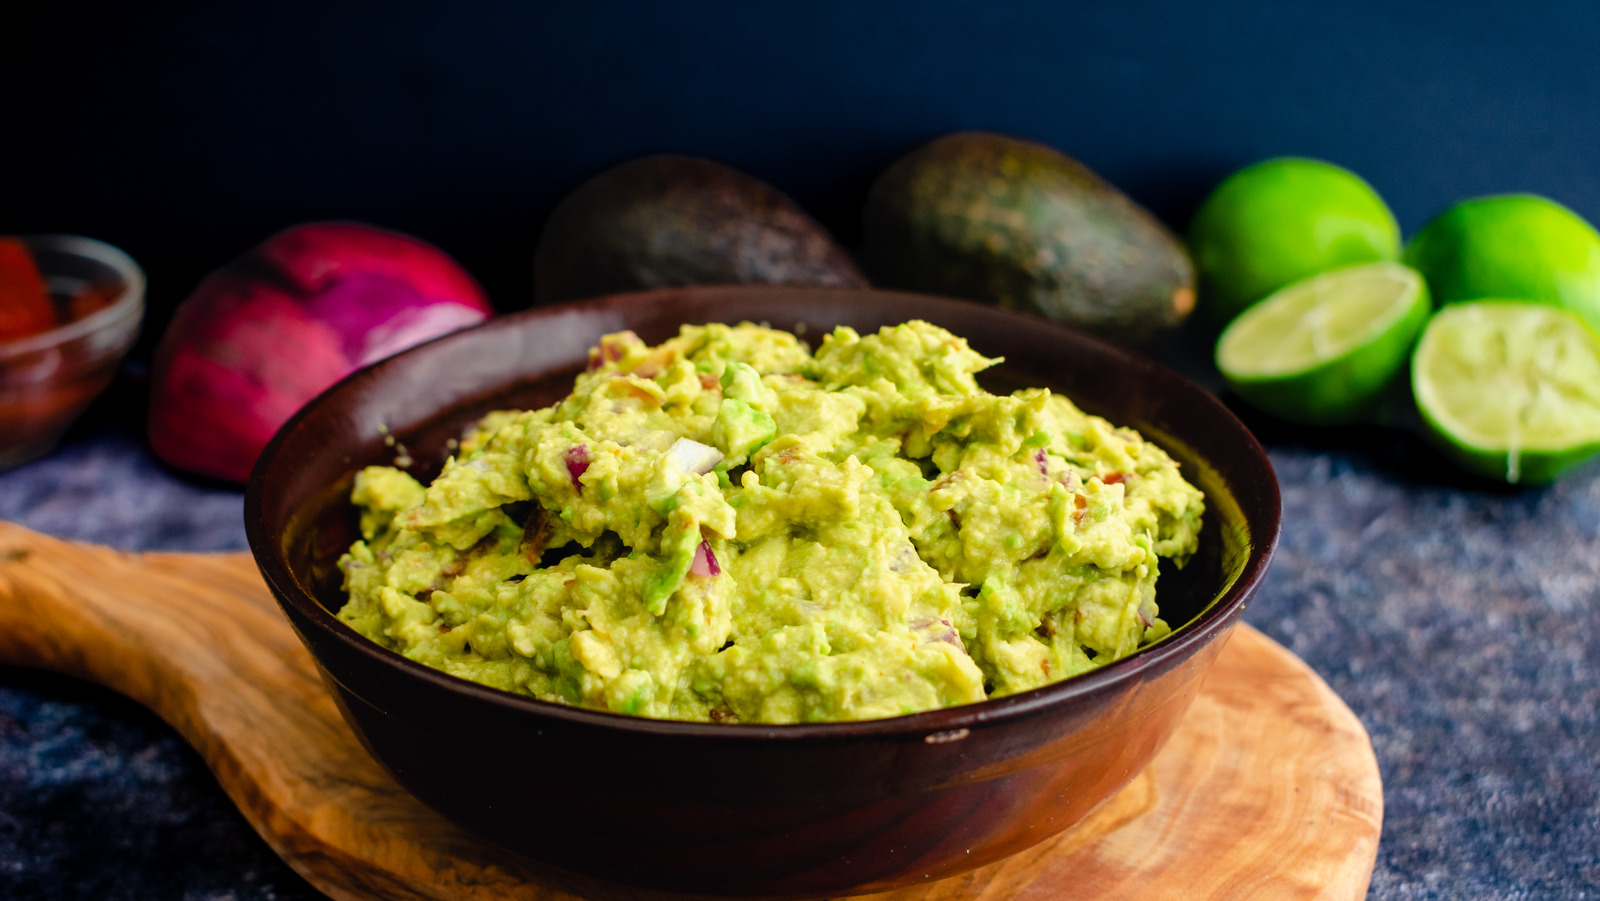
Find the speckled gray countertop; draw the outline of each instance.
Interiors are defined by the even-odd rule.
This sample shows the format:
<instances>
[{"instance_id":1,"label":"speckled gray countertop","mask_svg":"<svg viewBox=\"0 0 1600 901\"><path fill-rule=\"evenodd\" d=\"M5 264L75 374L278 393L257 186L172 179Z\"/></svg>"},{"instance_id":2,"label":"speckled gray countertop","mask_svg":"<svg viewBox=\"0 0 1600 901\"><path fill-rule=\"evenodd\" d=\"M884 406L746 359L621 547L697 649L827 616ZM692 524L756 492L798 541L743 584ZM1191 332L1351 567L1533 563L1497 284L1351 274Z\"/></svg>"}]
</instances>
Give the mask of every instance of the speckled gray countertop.
<instances>
[{"instance_id":1,"label":"speckled gray countertop","mask_svg":"<svg viewBox=\"0 0 1600 901\"><path fill-rule=\"evenodd\" d=\"M1330 433L1290 432L1246 417L1268 448L1283 491L1283 540L1267 581L1245 618L1305 659L1349 704L1372 736L1385 787L1385 824L1370 896L1376 899L1600 899L1600 464L1589 465L1548 488L1512 491L1461 482L1434 455L1401 432L1356 429ZM160 719L109 691L51 674L0 666L0 899L298 899L321 897L271 853L224 796L198 756ZM152 461L139 440L133 387L102 401L54 456L0 475L0 517L52 534L133 549L219 550L245 547L240 492L175 476Z\"/></svg>"}]
</instances>

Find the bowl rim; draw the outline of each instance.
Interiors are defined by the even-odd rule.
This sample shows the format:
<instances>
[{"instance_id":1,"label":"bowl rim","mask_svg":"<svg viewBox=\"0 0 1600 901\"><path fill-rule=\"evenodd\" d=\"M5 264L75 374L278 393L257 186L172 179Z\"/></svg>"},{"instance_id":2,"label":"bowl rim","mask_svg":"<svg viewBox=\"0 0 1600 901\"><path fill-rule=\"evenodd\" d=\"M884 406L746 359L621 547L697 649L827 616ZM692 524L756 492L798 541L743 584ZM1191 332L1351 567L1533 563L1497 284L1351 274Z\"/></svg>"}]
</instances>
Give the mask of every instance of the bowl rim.
<instances>
[{"instance_id":1,"label":"bowl rim","mask_svg":"<svg viewBox=\"0 0 1600 901\"><path fill-rule=\"evenodd\" d=\"M1138 681L1142 674L1185 660L1235 624L1248 600L1262 584L1280 540L1282 505L1276 475L1266 453L1250 430L1215 396L1173 369L1096 335L1039 317L968 301L884 289L762 285L704 286L619 293L535 307L490 318L472 326L440 336L352 372L304 405L273 435L258 458L247 482L244 513L248 544L257 566L285 614L316 629L362 657L420 680L437 689L465 696L509 714L552 719L572 726L612 730L622 734L663 738L715 738L722 741L794 743L904 734L930 741L964 739L968 730L1026 718L1083 698L1117 690ZM302 584L271 535L266 534L261 514L263 485L280 446L299 424L352 382L382 377L383 370L429 347L483 329L505 327L507 320L541 319L593 307L645 303L674 292L736 296L754 289L870 294L971 306L1016 322L1018 327L1058 329L1099 345L1102 350L1184 384L1242 437L1251 464L1269 477L1260 487L1269 497L1265 535L1250 534L1249 551L1231 585L1190 620L1164 638L1098 669L1019 693L972 703L874 719L787 724L719 723L656 719L555 703L483 685L409 659L358 634L323 605Z\"/></svg>"},{"instance_id":2,"label":"bowl rim","mask_svg":"<svg viewBox=\"0 0 1600 901\"><path fill-rule=\"evenodd\" d=\"M142 268L124 251L108 243L83 236L55 233L21 234L13 236L33 249L37 248L83 257L108 266L118 272L124 283L122 291L113 303L88 315L41 333L12 341L0 342L0 361L32 353L88 336L130 317L137 317L143 310L146 278Z\"/></svg>"}]
</instances>

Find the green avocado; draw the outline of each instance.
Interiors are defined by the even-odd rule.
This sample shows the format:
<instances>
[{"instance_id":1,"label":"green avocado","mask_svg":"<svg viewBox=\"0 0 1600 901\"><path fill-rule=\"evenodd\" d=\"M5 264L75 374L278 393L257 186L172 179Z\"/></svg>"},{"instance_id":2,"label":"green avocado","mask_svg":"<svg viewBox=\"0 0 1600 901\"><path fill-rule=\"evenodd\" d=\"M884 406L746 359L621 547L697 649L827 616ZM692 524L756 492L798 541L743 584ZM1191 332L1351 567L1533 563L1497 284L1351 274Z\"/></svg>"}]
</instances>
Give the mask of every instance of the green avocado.
<instances>
[{"instance_id":1,"label":"green avocado","mask_svg":"<svg viewBox=\"0 0 1600 901\"><path fill-rule=\"evenodd\" d=\"M990 133L968 132L944 136L898 159L873 184L864 210L863 259L869 273L881 286L963 297L1036 313L1134 344L1180 323L1194 307L1194 272L1184 246L1153 216L1079 162L1045 145Z\"/></svg>"},{"instance_id":2,"label":"green avocado","mask_svg":"<svg viewBox=\"0 0 1600 901\"><path fill-rule=\"evenodd\" d=\"M630 161L599 174L577 188L555 207L544 227L535 252L535 300L540 303L635 290L696 285L756 283L864 287L868 284L846 251L790 198L758 178L716 162L687 156L657 155Z\"/></svg>"}]
</instances>

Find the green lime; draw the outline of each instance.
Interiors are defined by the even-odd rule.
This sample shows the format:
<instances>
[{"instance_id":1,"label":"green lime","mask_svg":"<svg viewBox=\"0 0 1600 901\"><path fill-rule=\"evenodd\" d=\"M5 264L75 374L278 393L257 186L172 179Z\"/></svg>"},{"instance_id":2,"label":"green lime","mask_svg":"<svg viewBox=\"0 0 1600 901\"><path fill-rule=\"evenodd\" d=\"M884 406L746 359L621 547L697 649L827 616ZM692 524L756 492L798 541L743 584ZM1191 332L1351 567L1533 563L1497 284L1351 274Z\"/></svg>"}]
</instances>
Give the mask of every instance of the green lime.
<instances>
[{"instance_id":1,"label":"green lime","mask_svg":"<svg viewBox=\"0 0 1600 901\"><path fill-rule=\"evenodd\" d=\"M1448 455L1468 471L1514 484L1547 482L1600 452L1600 339L1575 316L1560 309L1517 301L1485 300L1445 306L1428 322L1412 361L1412 389L1423 420Z\"/></svg>"},{"instance_id":2,"label":"green lime","mask_svg":"<svg viewBox=\"0 0 1600 901\"><path fill-rule=\"evenodd\" d=\"M1400 371L1416 337L1432 310L1422 276L1402 264L1385 261L1332 270L1291 284L1244 311L1223 332L1216 345L1215 363L1233 389L1249 403L1287 420L1314 426L1350 422L1364 415Z\"/></svg>"},{"instance_id":3,"label":"green lime","mask_svg":"<svg viewBox=\"0 0 1600 901\"><path fill-rule=\"evenodd\" d=\"M1456 204L1428 223L1406 248L1405 260L1422 272L1439 304L1484 298L1531 300L1572 310L1594 328L1600 329L1600 233L1580 216L1556 202L1533 194L1509 194L1472 199Z\"/></svg>"},{"instance_id":4,"label":"green lime","mask_svg":"<svg viewBox=\"0 0 1600 901\"><path fill-rule=\"evenodd\" d=\"M1376 191L1356 174L1330 163L1304 158L1274 158L1243 168L1223 181L1205 200L1190 225L1189 242L1199 281L1199 304L1217 324L1224 323L1279 288L1319 272L1357 263L1400 258L1400 234L1395 218Z\"/></svg>"}]
</instances>

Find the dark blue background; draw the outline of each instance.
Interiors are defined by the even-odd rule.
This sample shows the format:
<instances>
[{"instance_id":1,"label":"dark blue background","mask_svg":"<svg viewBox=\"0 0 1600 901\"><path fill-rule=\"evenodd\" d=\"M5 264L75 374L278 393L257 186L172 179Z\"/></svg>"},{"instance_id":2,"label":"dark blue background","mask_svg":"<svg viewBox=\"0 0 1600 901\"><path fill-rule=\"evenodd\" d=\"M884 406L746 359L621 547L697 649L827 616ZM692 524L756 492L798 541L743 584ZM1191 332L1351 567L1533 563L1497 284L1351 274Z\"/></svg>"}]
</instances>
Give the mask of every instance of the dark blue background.
<instances>
[{"instance_id":1,"label":"dark blue background","mask_svg":"<svg viewBox=\"0 0 1600 901\"><path fill-rule=\"evenodd\" d=\"M157 324L203 273L280 227L317 218L352 217L408 231L445 246L484 281L503 310L529 303L532 243L550 206L582 179L629 157L668 150L718 158L787 190L850 245L867 185L890 160L920 142L953 129L994 129L1042 140L1080 158L1180 230L1203 194L1231 169L1273 154L1317 155L1361 172L1391 203L1408 235L1443 206L1470 195L1517 190L1544 193L1599 219L1600 14L1592 3L1174 2L964 4L896 1L791 4L283 3L267 7L226 4L36 4L0 42L5 101L0 106L0 232L56 230L88 234L125 247L149 268Z\"/></svg>"}]
</instances>

